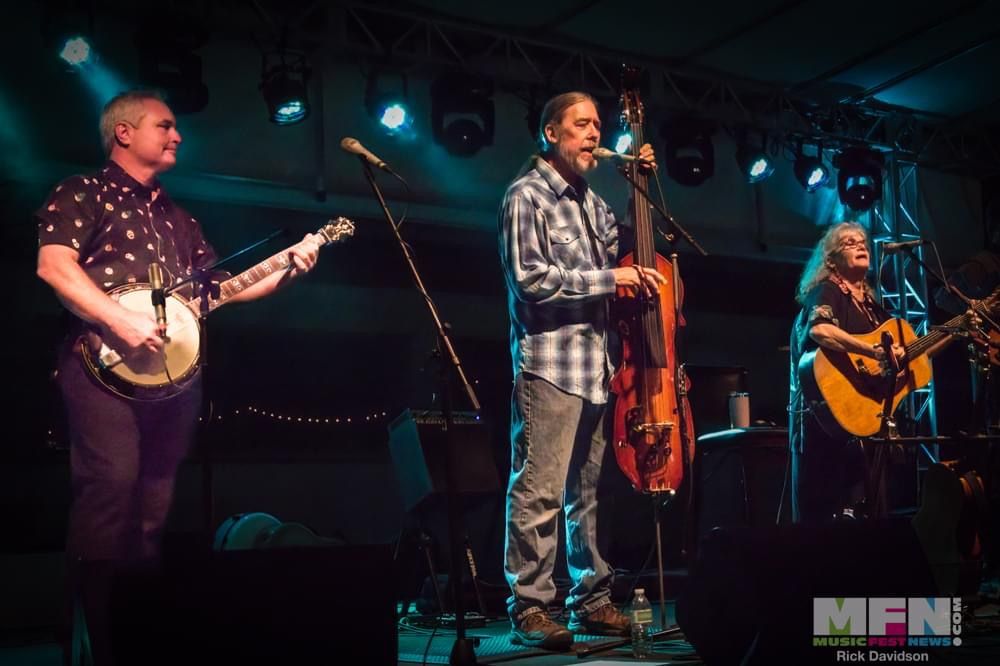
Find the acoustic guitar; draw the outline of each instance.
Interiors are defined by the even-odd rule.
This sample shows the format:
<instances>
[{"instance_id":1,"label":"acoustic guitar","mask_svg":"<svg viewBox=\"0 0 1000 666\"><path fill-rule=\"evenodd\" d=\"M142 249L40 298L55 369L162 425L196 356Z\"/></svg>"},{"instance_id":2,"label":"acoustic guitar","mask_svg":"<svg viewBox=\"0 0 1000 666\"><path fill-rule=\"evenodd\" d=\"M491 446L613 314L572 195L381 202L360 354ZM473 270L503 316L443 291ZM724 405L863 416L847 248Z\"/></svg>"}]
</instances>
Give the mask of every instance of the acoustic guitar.
<instances>
[{"instance_id":1,"label":"acoustic guitar","mask_svg":"<svg viewBox=\"0 0 1000 666\"><path fill-rule=\"evenodd\" d=\"M162 354L139 354L127 359L107 345L96 332L91 331L85 336L82 351L85 366L107 389L122 397L138 400L160 400L182 392L198 367L203 331L200 317L204 311L212 311L246 288L274 273L288 270L292 266L287 249L257 264L246 271L219 284L219 296L210 298L204 308L201 297L187 299L174 291L165 297L167 333ZM111 289L107 293L126 309L153 314L152 298L153 287L147 283L132 283ZM341 241L353 235L354 222L339 216L319 229L315 234L323 246Z\"/></svg>"},{"instance_id":2,"label":"acoustic guitar","mask_svg":"<svg viewBox=\"0 0 1000 666\"><path fill-rule=\"evenodd\" d=\"M888 333L894 344L904 345L907 356L899 373L888 377L877 360L860 354L834 351L822 347L804 354L798 365L798 375L805 399L826 432L834 437L858 436L865 437L877 434L882 426L882 414L890 385L894 381L890 413L894 412L902 400L911 392L927 385L932 380L932 370L928 351L940 342L953 340L958 336L955 332L965 324L965 314L952 318L939 329L918 337L909 323L901 319L889 319L872 332L853 336L869 345L882 344L882 333ZM1000 296L999 287L990 297L976 304L977 312L995 312Z\"/></svg>"}]
</instances>

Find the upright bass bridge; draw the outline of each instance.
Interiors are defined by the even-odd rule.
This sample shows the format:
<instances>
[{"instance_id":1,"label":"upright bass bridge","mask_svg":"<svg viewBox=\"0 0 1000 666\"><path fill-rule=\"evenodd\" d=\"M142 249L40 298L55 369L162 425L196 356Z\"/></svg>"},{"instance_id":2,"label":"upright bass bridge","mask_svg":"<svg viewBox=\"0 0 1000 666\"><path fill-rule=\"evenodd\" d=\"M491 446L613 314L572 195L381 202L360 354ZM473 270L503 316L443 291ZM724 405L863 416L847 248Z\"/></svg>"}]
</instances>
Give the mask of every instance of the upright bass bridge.
<instances>
[{"instance_id":1,"label":"upright bass bridge","mask_svg":"<svg viewBox=\"0 0 1000 666\"><path fill-rule=\"evenodd\" d=\"M635 434L639 433L659 435L665 431L668 438L672 428L676 425L671 421L655 423L639 423L631 425L631 432Z\"/></svg>"},{"instance_id":2,"label":"upright bass bridge","mask_svg":"<svg viewBox=\"0 0 1000 666\"><path fill-rule=\"evenodd\" d=\"M670 456L672 449L670 445L672 432L675 425L674 421L654 422L643 422L641 410L637 407L628 410L627 417L627 441L619 441L619 446L631 445L635 450L637 461L641 460L646 469L656 466Z\"/></svg>"}]
</instances>

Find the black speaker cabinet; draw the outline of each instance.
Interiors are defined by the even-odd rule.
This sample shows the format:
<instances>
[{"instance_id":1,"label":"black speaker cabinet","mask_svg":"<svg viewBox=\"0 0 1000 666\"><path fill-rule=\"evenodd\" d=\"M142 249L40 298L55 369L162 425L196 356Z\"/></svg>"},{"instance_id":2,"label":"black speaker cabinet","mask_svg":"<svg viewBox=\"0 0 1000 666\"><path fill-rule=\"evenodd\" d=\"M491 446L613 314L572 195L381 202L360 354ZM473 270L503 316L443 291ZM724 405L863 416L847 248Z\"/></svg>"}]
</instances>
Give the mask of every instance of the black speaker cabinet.
<instances>
[{"instance_id":1,"label":"black speaker cabinet","mask_svg":"<svg viewBox=\"0 0 1000 666\"><path fill-rule=\"evenodd\" d=\"M715 527L762 526L774 525L777 521L788 457L788 430L773 428L749 428L722 431L701 436L697 440L695 465L698 484L696 489L698 536L702 537ZM788 523L790 495L786 492L779 522Z\"/></svg>"},{"instance_id":2,"label":"black speaker cabinet","mask_svg":"<svg viewBox=\"0 0 1000 666\"><path fill-rule=\"evenodd\" d=\"M793 525L763 528L719 528L709 533L698 550L698 556L677 605L677 623L706 665L783 663L806 664L836 663L834 648L812 647L813 597L938 597L931 573L909 519L890 521L859 521L819 527Z\"/></svg>"},{"instance_id":3,"label":"black speaker cabinet","mask_svg":"<svg viewBox=\"0 0 1000 666\"><path fill-rule=\"evenodd\" d=\"M389 425L390 438L389 447L405 509L410 511L422 504L431 497L446 492L446 476L447 434L444 416L439 412L406 410ZM453 417L455 443L457 447L458 487L453 491L464 494L497 492L500 488L498 475L489 440L489 431L485 424L470 414L456 413Z\"/></svg>"},{"instance_id":4,"label":"black speaker cabinet","mask_svg":"<svg viewBox=\"0 0 1000 666\"><path fill-rule=\"evenodd\" d=\"M203 664L397 664L396 609L391 545L372 546L324 546L214 552L173 559L155 570L126 572L115 577L111 597L111 645L116 665Z\"/></svg>"}]
</instances>

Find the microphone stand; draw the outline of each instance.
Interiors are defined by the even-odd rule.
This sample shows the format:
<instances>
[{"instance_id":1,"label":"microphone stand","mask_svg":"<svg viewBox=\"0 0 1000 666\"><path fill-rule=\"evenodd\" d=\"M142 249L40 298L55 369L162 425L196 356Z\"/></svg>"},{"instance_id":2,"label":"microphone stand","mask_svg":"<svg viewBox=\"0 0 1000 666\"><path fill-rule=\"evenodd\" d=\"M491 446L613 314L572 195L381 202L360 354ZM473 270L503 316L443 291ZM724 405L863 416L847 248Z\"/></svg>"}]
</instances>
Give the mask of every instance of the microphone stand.
<instances>
[{"instance_id":1,"label":"microphone stand","mask_svg":"<svg viewBox=\"0 0 1000 666\"><path fill-rule=\"evenodd\" d=\"M164 290L165 295L171 294L189 283L194 283L196 296L200 297L199 323L203 333L199 339L198 369L202 377L203 391L202 409L204 428L209 429L212 421L214 408L207 362L207 337L204 333L204 322L211 309L209 299L219 297L219 288L210 281L212 272L242 255L280 236L287 235L287 229L281 229L266 237L217 261L211 267L193 270L192 275ZM214 501L214 483L212 465L212 450L209 436L202 439L202 487L204 526L206 543L211 547L214 541L215 506Z\"/></svg>"},{"instance_id":2,"label":"microphone stand","mask_svg":"<svg viewBox=\"0 0 1000 666\"><path fill-rule=\"evenodd\" d=\"M466 637L464 602L462 591L463 565L464 559L460 528L461 514L456 491L458 479L457 450L452 412L449 367L452 369L474 410L480 412L480 402L466 377L448 334L449 324L443 323L436 305L426 290L409 248L402 238L374 177L370 164L363 155L359 155L367 179L401 250L417 289L422 296L436 328L438 351L442 359L440 376L442 404L446 433L446 498L449 532L450 558L450 578L455 620L456 637L448 662L453 666L473 666L477 664L473 641Z\"/></svg>"},{"instance_id":3,"label":"microphone stand","mask_svg":"<svg viewBox=\"0 0 1000 666\"><path fill-rule=\"evenodd\" d=\"M970 309L975 309L975 303L948 281L946 277L928 266L914 251L914 247L904 246L903 251L920 266L932 276L942 283L949 292L960 300ZM995 321L985 312L976 311L977 315L992 326L996 330L1000 331L1000 325Z\"/></svg>"},{"instance_id":4,"label":"microphone stand","mask_svg":"<svg viewBox=\"0 0 1000 666\"><path fill-rule=\"evenodd\" d=\"M665 210L652 199L646 189L639 184L632 176L624 166L617 171L626 179L659 214L662 218L668 222L677 233L681 236L703 257L708 256L708 254L683 226L679 224L669 211ZM668 235L667 240L673 243L675 240Z\"/></svg>"}]
</instances>

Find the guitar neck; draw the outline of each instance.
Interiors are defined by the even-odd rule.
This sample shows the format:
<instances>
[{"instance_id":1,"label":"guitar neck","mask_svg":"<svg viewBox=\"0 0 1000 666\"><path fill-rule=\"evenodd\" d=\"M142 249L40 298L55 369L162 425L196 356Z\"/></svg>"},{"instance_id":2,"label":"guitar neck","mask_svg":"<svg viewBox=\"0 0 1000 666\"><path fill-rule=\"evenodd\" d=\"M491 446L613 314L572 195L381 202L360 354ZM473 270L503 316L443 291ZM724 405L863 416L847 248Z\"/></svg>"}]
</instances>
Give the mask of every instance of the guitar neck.
<instances>
[{"instance_id":1,"label":"guitar neck","mask_svg":"<svg viewBox=\"0 0 1000 666\"><path fill-rule=\"evenodd\" d=\"M220 283L218 297L209 299L208 306L208 312L213 311L246 289L275 273L281 273L289 270L292 265L289 253L290 247L256 264L247 270ZM201 297L196 297L190 301L189 306L199 312L201 307Z\"/></svg>"},{"instance_id":2,"label":"guitar neck","mask_svg":"<svg viewBox=\"0 0 1000 666\"><path fill-rule=\"evenodd\" d=\"M909 344L905 348L908 356L913 357L926 353L930 349L936 344L941 341L949 338L954 339L954 334L946 330L942 331L933 331ZM942 325L942 328L951 329L957 328L963 325L966 315L962 314L954 317L950 319ZM975 310L980 313L985 313L988 308L986 304L982 302L976 305Z\"/></svg>"},{"instance_id":3,"label":"guitar neck","mask_svg":"<svg viewBox=\"0 0 1000 666\"><path fill-rule=\"evenodd\" d=\"M941 331L933 331L919 338L905 347L906 353L911 359L926 353L935 345L950 336L949 332ZM944 326L956 326L961 323L962 316L957 316L945 323Z\"/></svg>"}]
</instances>

